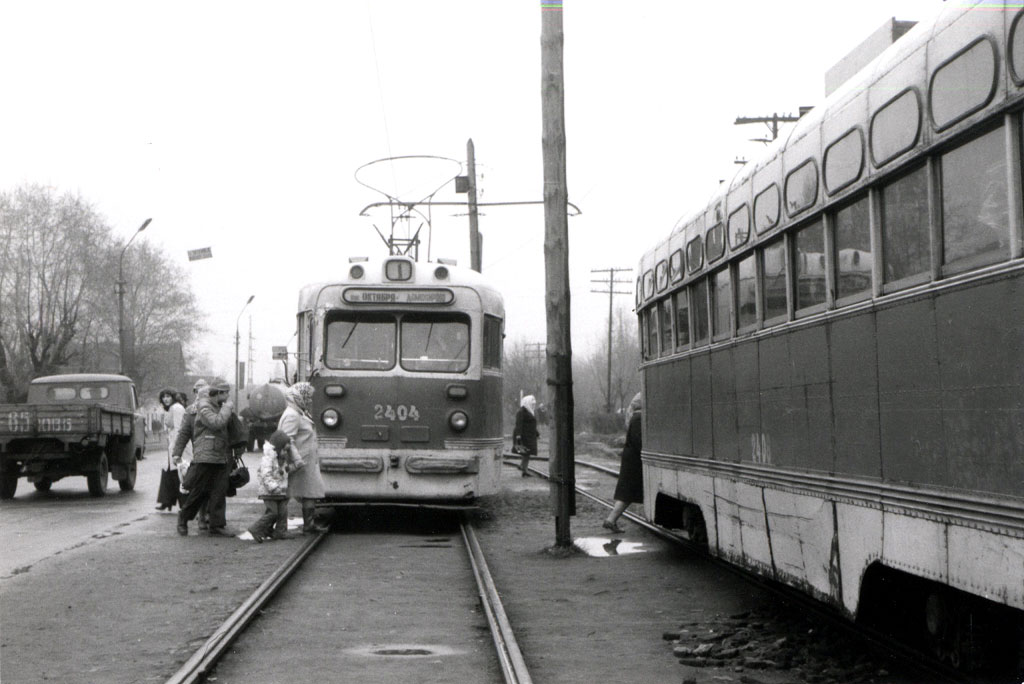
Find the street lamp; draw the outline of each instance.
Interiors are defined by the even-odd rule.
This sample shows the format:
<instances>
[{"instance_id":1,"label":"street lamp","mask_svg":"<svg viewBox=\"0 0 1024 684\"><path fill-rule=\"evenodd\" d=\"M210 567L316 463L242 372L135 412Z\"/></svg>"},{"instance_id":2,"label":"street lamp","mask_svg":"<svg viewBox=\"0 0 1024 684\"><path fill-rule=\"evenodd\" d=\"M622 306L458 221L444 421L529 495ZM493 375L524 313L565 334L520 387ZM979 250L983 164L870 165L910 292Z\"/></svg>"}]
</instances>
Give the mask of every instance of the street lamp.
<instances>
[{"instance_id":1,"label":"street lamp","mask_svg":"<svg viewBox=\"0 0 1024 684\"><path fill-rule=\"evenodd\" d=\"M119 310L119 374L126 374L125 361L128 346L126 338L126 331L124 325L124 296L126 283L124 279L123 268L123 262L125 251L138 234L145 230L152 220L148 217L132 236L121 251L119 262L118 292ZM131 371L135 371L132 367Z\"/></svg>"},{"instance_id":2,"label":"street lamp","mask_svg":"<svg viewBox=\"0 0 1024 684\"><path fill-rule=\"evenodd\" d=\"M235 406L237 411L238 405L239 371L239 345L240 341L239 326L240 318L245 309L253 300L256 295L251 295L248 299L246 303L242 308L236 320L235 356Z\"/></svg>"}]
</instances>

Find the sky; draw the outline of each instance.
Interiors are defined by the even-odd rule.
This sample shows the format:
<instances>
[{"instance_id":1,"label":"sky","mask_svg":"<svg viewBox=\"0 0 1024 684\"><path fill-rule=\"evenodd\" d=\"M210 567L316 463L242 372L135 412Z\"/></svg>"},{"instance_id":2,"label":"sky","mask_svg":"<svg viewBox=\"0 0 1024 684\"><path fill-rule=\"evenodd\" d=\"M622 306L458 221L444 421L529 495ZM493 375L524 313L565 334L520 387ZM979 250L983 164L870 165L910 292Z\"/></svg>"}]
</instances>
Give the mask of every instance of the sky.
<instances>
[{"instance_id":1,"label":"sky","mask_svg":"<svg viewBox=\"0 0 1024 684\"><path fill-rule=\"evenodd\" d=\"M160 248L189 276L210 331L196 346L223 376L232 378L236 322L241 330L241 360L247 359L251 325L255 383L282 373L270 356L272 345L293 345L299 287L344 274L350 256L386 257L386 248L374 228L390 231L387 209L360 210L387 197L357 182L356 169L385 157L436 156L456 162L394 161L362 170L358 179L404 200L424 198L465 165L467 140L474 140L480 202L541 201L543 189L540 2L479 0L219 1L0 0L0 57L5 104L0 111L0 190L31 183L78 194L106 218L115 235L127 240L147 217L154 220L138 238ZM592 270L635 269L617 276L633 282L638 259L740 169L734 160L759 155L765 125L733 125L736 117L790 114L824 100L824 72L890 18L924 21L943 8L943 0L861 0L856 3L744 0L728 2L564 0L564 77L568 197L582 212L568 220L573 353L595 354L606 340L608 299ZM505 294L507 344L545 342L543 206L481 208L482 270ZM461 207L434 208L429 258L447 257L469 266L468 219ZM465 201L448 182L434 196L435 201ZM187 251L210 246L214 258L189 263ZM616 296L616 306L632 307L632 296Z\"/></svg>"}]
</instances>

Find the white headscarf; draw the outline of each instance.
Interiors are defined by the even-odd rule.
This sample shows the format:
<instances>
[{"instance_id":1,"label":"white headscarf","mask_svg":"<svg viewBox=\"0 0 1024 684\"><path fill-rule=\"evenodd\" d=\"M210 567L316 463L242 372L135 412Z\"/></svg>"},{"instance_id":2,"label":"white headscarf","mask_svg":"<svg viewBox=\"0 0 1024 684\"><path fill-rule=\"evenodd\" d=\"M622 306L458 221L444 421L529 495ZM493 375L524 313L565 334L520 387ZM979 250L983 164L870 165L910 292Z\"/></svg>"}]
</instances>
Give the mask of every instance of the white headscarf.
<instances>
[{"instance_id":1,"label":"white headscarf","mask_svg":"<svg viewBox=\"0 0 1024 684\"><path fill-rule=\"evenodd\" d=\"M526 409L531 415L535 415L536 400L533 395L525 395L521 400L521 407Z\"/></svg>"}]
</instances>

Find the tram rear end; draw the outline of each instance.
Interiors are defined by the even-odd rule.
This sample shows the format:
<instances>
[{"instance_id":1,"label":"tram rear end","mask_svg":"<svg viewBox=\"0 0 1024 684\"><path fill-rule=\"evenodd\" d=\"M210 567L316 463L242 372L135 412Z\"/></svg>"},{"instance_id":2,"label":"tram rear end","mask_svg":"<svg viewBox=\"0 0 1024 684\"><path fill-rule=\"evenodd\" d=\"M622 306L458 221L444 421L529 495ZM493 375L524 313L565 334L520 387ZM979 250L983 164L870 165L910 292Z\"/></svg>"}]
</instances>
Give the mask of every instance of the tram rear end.
<instances>
[{"instance_id":1,"label":"tram rear end","mask_svg":"<svg viewBox=\"0 0 1024 684\"><path fill-rule=\"evenodd\" d=\"M351 265L346 279L305 287L300 295L298 325L300 377L307 378L315 388L313 416L318 429L320 464L328 499L338 503L373 503L463 507L498 491L502 448L501 373L503 306L500 295L475 272L437 264L420 264L402 256Z\"/></svg>"}]
</instances>

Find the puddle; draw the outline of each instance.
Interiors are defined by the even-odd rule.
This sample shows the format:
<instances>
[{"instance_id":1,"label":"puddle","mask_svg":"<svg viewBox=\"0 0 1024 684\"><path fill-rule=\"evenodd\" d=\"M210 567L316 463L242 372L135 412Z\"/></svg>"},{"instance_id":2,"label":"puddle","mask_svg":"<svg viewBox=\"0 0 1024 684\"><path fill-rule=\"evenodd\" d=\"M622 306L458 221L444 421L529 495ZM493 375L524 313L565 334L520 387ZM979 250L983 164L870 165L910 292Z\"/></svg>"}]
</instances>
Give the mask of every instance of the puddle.
<instances>
[{"instance_id":1,"label":"puddle","mask_svg":"<svg viewBox=\"0 0 1024 684\"><path fill-rule=\"evenodd\" d=\"M643 553L647 551L644 544L635 542L629 542L618 538L596 537L586 537L574 539L574 546L587 555L593 557L601 557L618 556L639 553Z\"/></svg>"}]
</instances>

